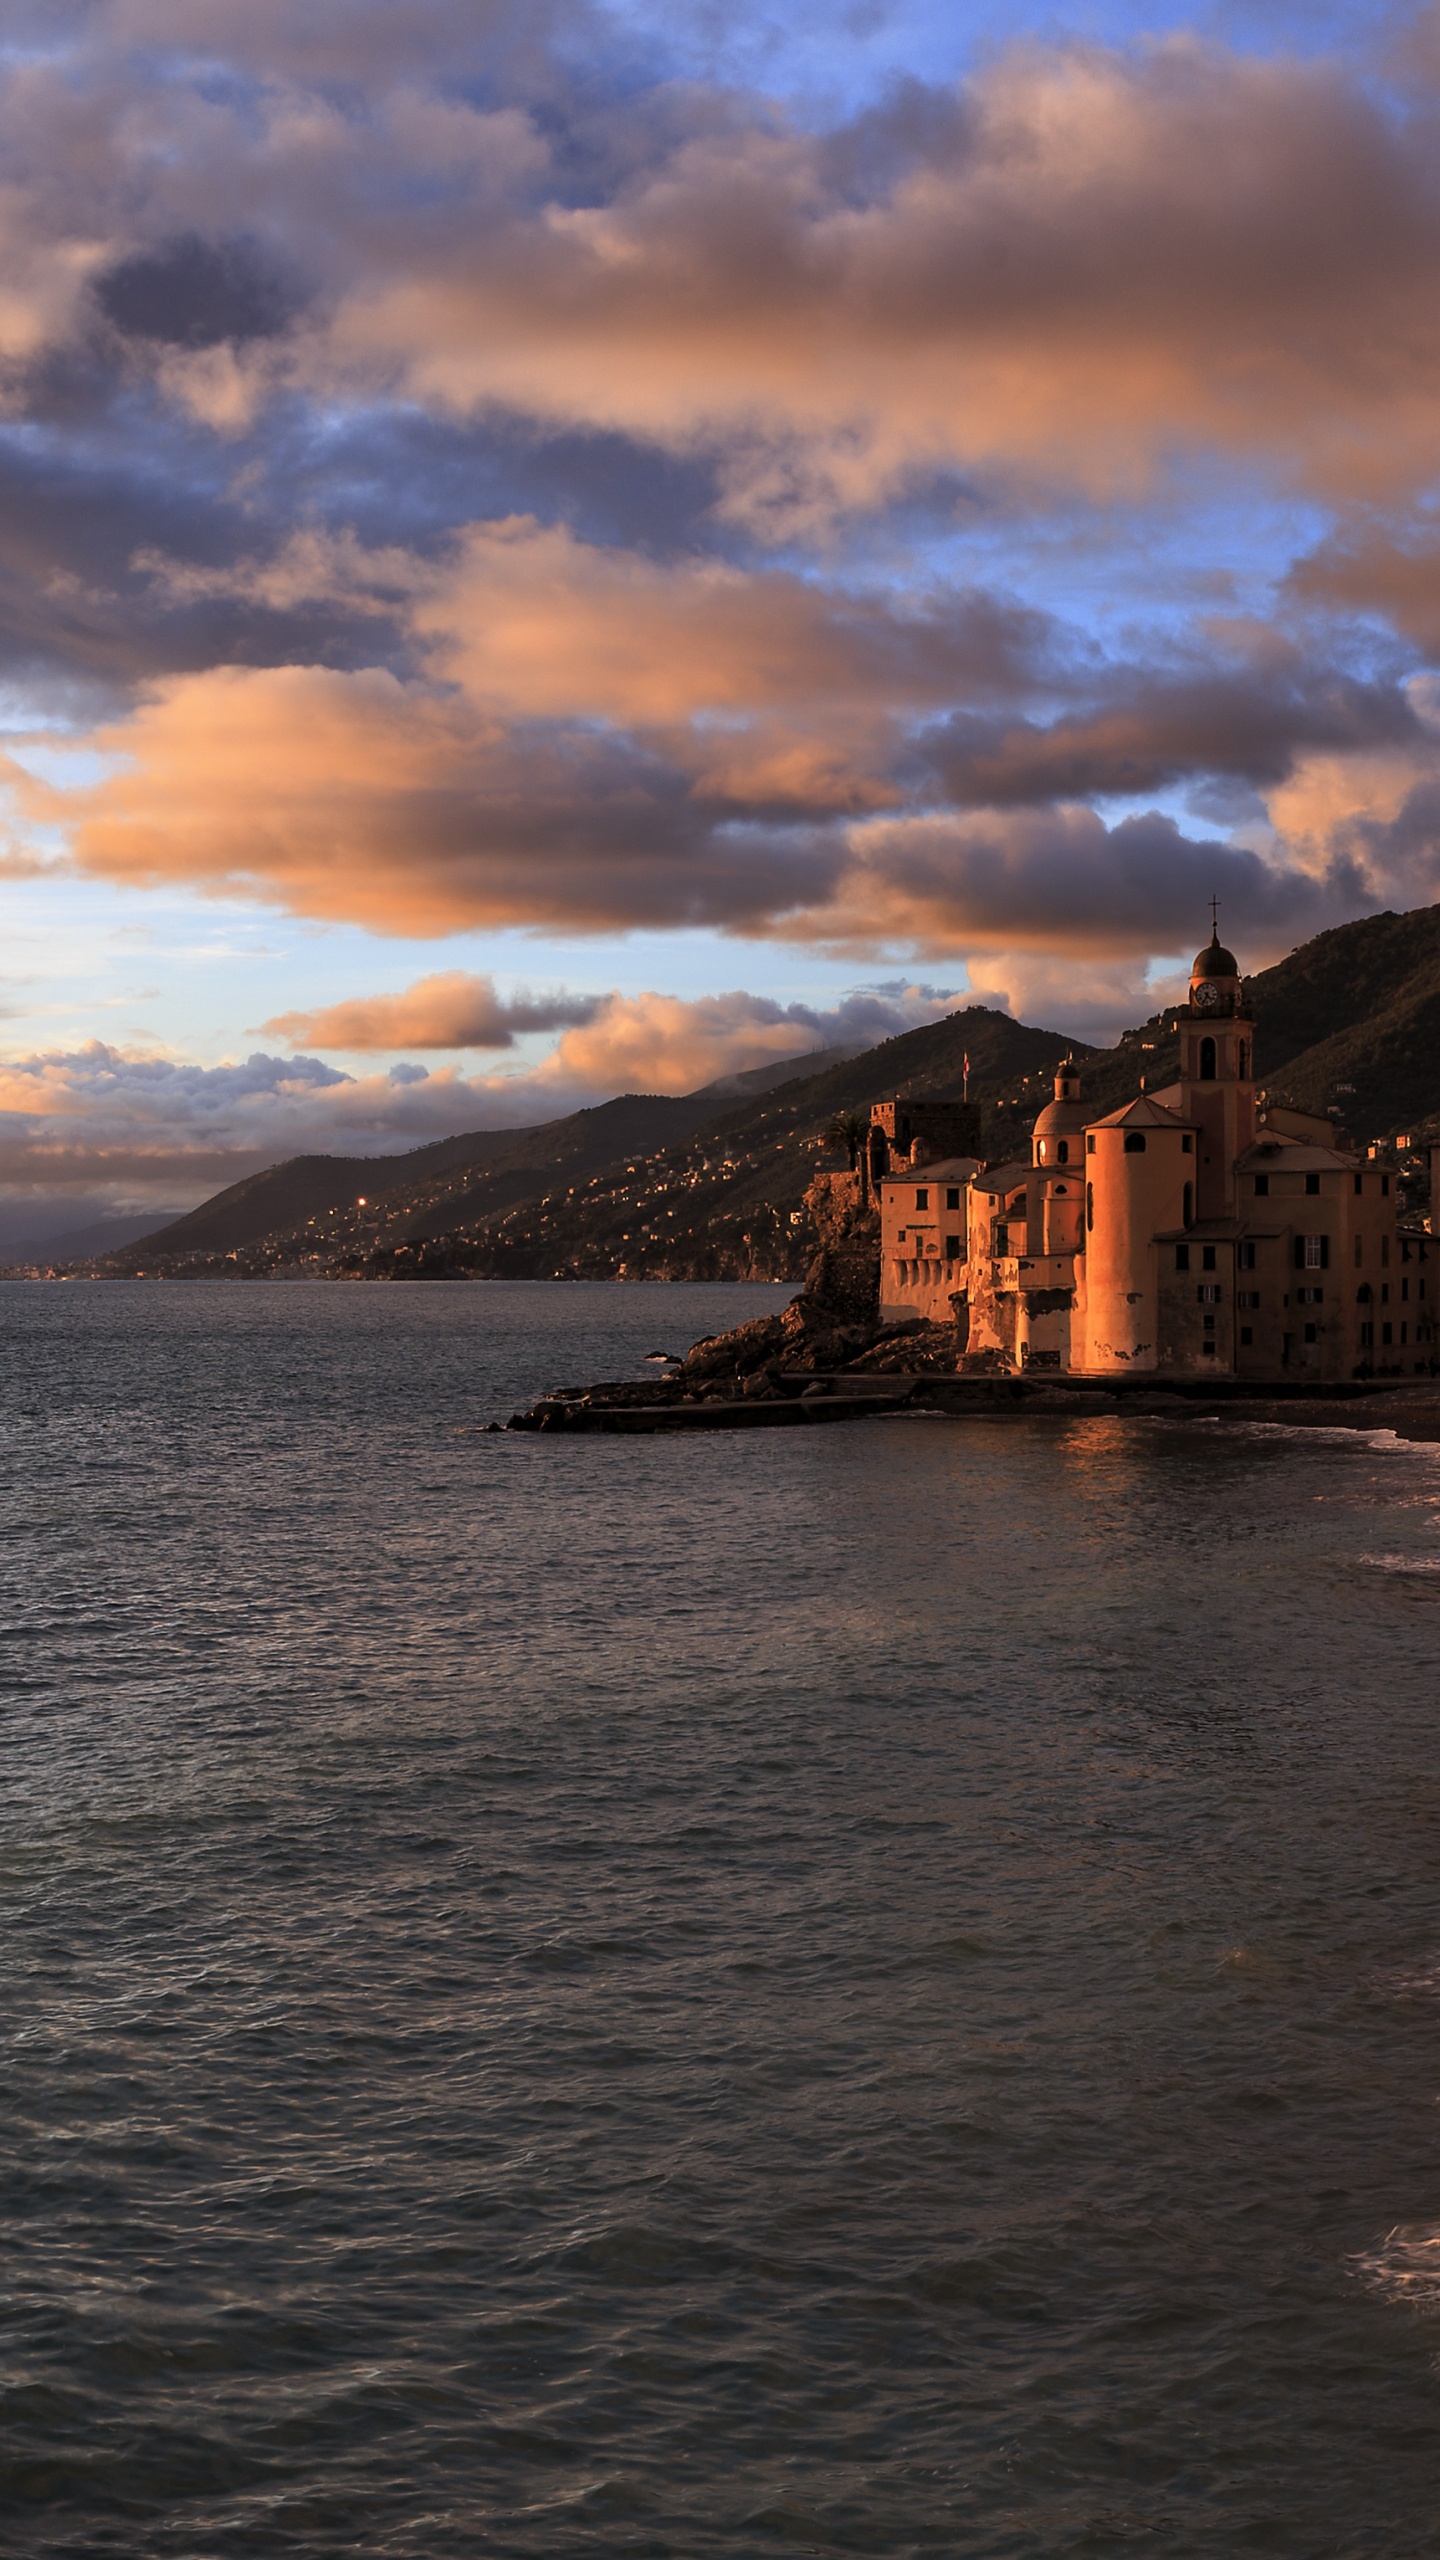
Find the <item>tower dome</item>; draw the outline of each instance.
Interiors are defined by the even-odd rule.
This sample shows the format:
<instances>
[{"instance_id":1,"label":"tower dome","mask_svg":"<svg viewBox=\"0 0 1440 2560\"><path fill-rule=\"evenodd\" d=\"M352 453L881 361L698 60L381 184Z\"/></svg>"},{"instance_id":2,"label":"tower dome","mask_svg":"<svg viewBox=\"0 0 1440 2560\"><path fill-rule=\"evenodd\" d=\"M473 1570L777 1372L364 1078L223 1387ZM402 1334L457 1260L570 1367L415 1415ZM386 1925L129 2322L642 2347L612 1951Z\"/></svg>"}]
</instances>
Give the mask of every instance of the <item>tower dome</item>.
<instances>
[{"instance_id":1,"label":"tower dome","mask_svg":"<svg viewBox=\"0 0 1440 2560\"><path fill-rule=\"evenodd\" d=\"M1054 1098L1040 1111L1033 1129L1033 1161L1048 1169L1069 1163L1079 1166L1083 1153L1083 1138L1088 1116L1080 1095L1080 1074L1073 1057L1061 1062L1054 1079Z\"/></svg>"},{"instance_id":2,"label":"tower dome","mask_svg":"<svg viewBox=\"0 0 1440 2560\"><path fill-rule=\"evenodd\" d=\"M1237 978L1240 974L1235 956L1219 942L1218 923L1212 927L1211 942L1198 953L1192 966L1191 982L1220 978Z\"/></svg>"}]
</instances>

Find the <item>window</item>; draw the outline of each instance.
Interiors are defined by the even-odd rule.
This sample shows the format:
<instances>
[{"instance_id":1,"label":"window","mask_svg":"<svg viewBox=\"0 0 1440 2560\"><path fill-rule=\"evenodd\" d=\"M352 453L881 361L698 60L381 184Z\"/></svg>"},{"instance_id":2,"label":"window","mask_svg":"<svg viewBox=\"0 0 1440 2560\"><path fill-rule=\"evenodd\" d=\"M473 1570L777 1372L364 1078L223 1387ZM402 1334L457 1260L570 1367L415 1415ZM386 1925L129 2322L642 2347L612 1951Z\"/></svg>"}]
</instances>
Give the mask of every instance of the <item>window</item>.
<instances>
[{"instance_id":1,"label":"window","mask_svg":"<svg viewBox=\"0 0 1440 2560\"><path fill-rule=\"evenodd\" d=\"M1401 1280L1401 1302L1408 1302L1410 1291L1410 1284L1407 1276Z\"/></svg>"},{"instance_id":2,"label":"window","mask_svg":"<svg viewBox=\"0 0 1440 2560\"><path fill-rule=\"evenodd\" d=\"M1362 1322L1359 1329L1360 1345L1362 1349L1371 1349L1374 1345L1374 1322Z\"/></svg>"},{"instance_id":3,"label":"window","mask_svg":"<svg viewBox=\"0 0 1440 2560\"><path fill-rule=\"evenodd\" d=\"M1190 1247L1182 1242L1175 1247L1175 1269L1179 1272L1187 1272L1190 1268Z\"/></svg>"},{"instance_id":4,"label":"window","mask_svg":"<svg viewBox=\"0 0 1440 2560\"><path fill-rule=\"evenodd\" d=\"M1329 1238L1323 1235L1297 1235L1294 1244L1294 1266L1299 1269L1316 1270L1329 1268Z\"/></svg>"},{"instance_id":5,"label":"window","mask_svg":"<svg viewBox=\"0 0 1440 2560\"><path fill-rule=\"evenodd\" d=\"M1201 1343L1202 1356L1217 1357L1217 1345L1212 1339Z\"/></svg>"},{"instance_id":6,"label":"window","mask_svg":"<svg viewBox=\"0 0 1440 2560\"><path fill-rule=\"evenodd\" d=\"M1212 1081L1216 1079L1216 1044L1213 1038L1207 1036L1199 1044L1199 1079L1203 1081Z\"/></svg>"},{"instance_id":7,"label":"window","mask_svg":"<svg viewBox=\"0 0 1440 2560\"><path fill-rule=\"evenodd\" d=\"M1146 1139L1143 1132L1131 1131L1125 1134L1123 1144L1124 1152L1128 1154L1138 1154L1146 1151Z\"/></svg>"},{"instance_id":8,"label":"window","mask_svg":"<svg viewBox=\"0 0 1440 2560\"><path fill-rule=\"evenodd\" d=\"M1208 1333L1213 1333L1216 1325L1216 1318L1213 1311L1208 1311L1203 1315L1202 1322L1204 1330Z\"/></svg>"},{"instance_id":9,"label":"window","mask_svg":"<svg viewBox=\"0 0 1440 2560\"><path fill-rule=\"evenodd\" d=\"M1010 1249L1010 1241L1008 1223L1002 1221L996 1223L994 1252L999 1257L1008 1256Z\"/></svg>"},{"instance_id":10,"label":"window","mask_svg":"<svg viewBox=\"0 0 1440 2560\"><path fill-rule=\"evenodd\" d=\"M1062 1165L1069 1162L1069 1142L1062 1138L1057 1144L1056 1151L1057 1159Z\"/></svg>"},{"instance_id":11,"label":"window","mask_svg":"<svg viewBox=\"0 0 1440 2560\"><path fill-rule=\"evenodd\" d=\"M928 1188L918 1188L915 1195L915 1206L917 1211L923 1211L928 1210L929 1197Z\"/></svg>"},{"instance_id":12,"label":"window","mask_svg":"<svg viewBox=\"0 0 1440 2560\"><path fill-rule=\"evenodd\" d=\"M1269 1176L1266 1172L1254 1176L1254 1192L1256 1197L1266 1197L1269 1193Z\"/></svg>"},{"instance_id":13,"label":"window","mask_svg":"<svg viewBox=\"0 0 1440 2560\"><path fill-rule=\"evenodd\" d=\"M1218 1285L1202 1283L1197 1289L1197 1303L1203 1306L1215 1306L1221 1302L1221 1292Z\"/></svg>"},{"instance_id":14,"label":"window","mask_svg":"<svg viewBox=\"0 0 1440 2560\"><path fill-rule=\"evenodd\" d=\"M1356 1173L1353 1178L1354 1193L1358 1196L1363 1193L1363 1177L1360 1173Z\"/></svg>"},{"instance_id":15,"label":"window","mask_svg":"<svg viewBox=\"0 0 1440 2560\"><path fill-rule=\"evenodd\" d=\"M1094 1224L1094 1207L1093 1184L1087 1182L1086 1189L1086 1221L1087 1231L1093 1232ZM1089 1142L1093 1146L1094 1140Z\"/></svg>"},{"instance_id":16,"label":"window","mask_svg":"<svg viewBox=\"0 0 1440 2560\"><path fill-rule=\"evenodd\" d=\"M1382 1346L1390 1347L1393 1340L1393 1328L1391 1323L1387 1322L1382 1325Z\"/></svg>"},{"instance_id":17,"label":"window","mask_svg":"<svg viewBox=\"0 0 1440 2560\"><path fill-rule=\"evenodd\" d=\"M1238 1244L1236 1254L1236 1268L1243 1270L1253 1270L1256 1266L1256 1249L1254 1241L1243 1241Z\"/></svg>"},{"instance_id":18,"label":"window","mask_svg":"<svg viewBox=\"0 0 1440 2560\"><path fill-rule=\"evenodd\" d=\"M1239 1339L1241 1347L1253 1347L1253 1328L1246 1326L1240 1328Z\"/></svg>"},{"instance_id":19,"label":"window","mask_svg":"<svg viewBox=\"0 0 1440 2560\"><path fill-rule=\"evenodd\" d=\"M1213 1271L1217 1268L1216 1247L1212 1245L1203 1245L1202 1250L1202 1268L1207 1271Z\"/></svg>"},{"instance_id":20,"label":"window","mask_svg":"<svg viewBox=\"0 0 1440 2560\"><path fill-rule=\"evenodd\" d=\"M1362 1305L1367 1305L1373 1302L1373 1293L1368 1283L1362 1283L1356 1294L1356 1303Z\"/></svg>"},{"instance_id":21,"label":"window","mask_svg":"<svg viewBox=\"0 0 1440 2560\"><path fill-rule=\"evenodd\" d=\"M1087 1151L1093 1154L1096 1150L1096 1138L1092 1135L1087 1136Z\"/></svg>"},{"instance_id":22,"label":"window","mask_svg":"<svg viewBox=\"0 0 1440 2560\"><path fill-rule=\"evenodd\" d=\"M1193 1221L1193 1192L1192 1185L1188 1182L1183 1186L1182 1209L1182 1224L1188 1227Z\"/></svg>"},{"instance_id":23,"label":"window","mask_svg":"<svg viewBox=\"0 0 1440 2560\"><path fill-rule=\"evenodd\" d=\"M952 1234L945 1237L945 1258L951 1262L960 1258L960 1239L958 1235Z\"/></svg>"},{"instance_id":24,"label":"window","mask_svg":"<svg viewBox=\"0 0 1440 2560\"><path fill-rule=\"evenodd\" d=\"M1059 1198L1068 1198L1068 1185L1057 1183L1054 1189L1054 1197Z\"/></svg>"},{"instance_id":25,"label":"window","mask_svg":"<svg viewBox=\"0 0 1440 2560\"><path fill-rule=\"evenodd\" d=\"M1381 1295L1381 1300L1382 1304L1388 1304L1390 1299L1390 1287L1388 1282L1382 1284Z\"/></svg>"},{"instance_id":26,"label":"window","mask_svg":"<svg viewBox=\"0 0 1440 2560\"><path fill-rule=\"evenodd\" d=\"M1305 1324L1303 1331L1304 1341L1308 1344L1314 1344L1318 1338L1318 1329L1315 1323L1311 1322Z\"/></svg>"},{"instance_id":27,"label":"window","mask_svg":"<svg viewBox=\"0 0 1440 2560\"><path fill-rule=\"evenodd\" d=\"M1382 1197L1388 1197L1390 1193L1390 1177L1387 1173L1381 1176L1381 1191Z\"/></svg>"},{"instance_id":28,"label":"window","mask_svg":"<svg viewBox=\"0 0 1440 2560\"><path fill-rule=\"evenodd\" d=\"M946 1208L950 1211L958 1211L960 1204L960 1195L958 1187L949 1187L946 1193Z\"/></svg>"},{"instance_id":29,"label":"window","mask_svg":"<svg viewBox=\"0 0 1440 2560\"><path fill-rule=\"evenodd\" d=\"M1237 1305L1254 1309L1258 1309L1260 1302L1260 1293L1256 1290L1241 1292L1237 1294Z\"/></svg>"},{"instance_id":30,"label":"window","mask_svg":"<svg viewBox=\"0 0 1440 2560\"><path fill-rule=\"evenodd\" d=\"M1191 1133L1187 1132L1182 1135L1182 1154L1193 1154L1193 1137Z\"/></svg>"},{"instance_id":31,"label":"window","mask_svg":"<svg viewBox=\"0 0 1440 2560\"><path fill-rule=\"evenodd\" d=\"M1401 1238L1401 1260L1407 1262L1413 1257L1410 1240Z\"/></svg>"},{"instance_id":32,"label":"window","mask_svg":"<svg viewBox=\"0 0 1440 2560\"><path fill-rule=\"evenodd\" d=\"M1305 1188L1307 1196L1318 1196L1321 1188L1319 1173L1307 1173L1305 1177Z\"/></svg>"},{"instance_id":33,"label":"window","mask_svg":"<svg viewBox=\"0 0 1440 2560\"><path fill-rule=\"evenodd\" d=\"M1296 1303L1310 1305L1322 1304L1324 1300L1324 1290L1320 1287L1303 1287L1295 1292Z\"/></svg>"}]
</instances>

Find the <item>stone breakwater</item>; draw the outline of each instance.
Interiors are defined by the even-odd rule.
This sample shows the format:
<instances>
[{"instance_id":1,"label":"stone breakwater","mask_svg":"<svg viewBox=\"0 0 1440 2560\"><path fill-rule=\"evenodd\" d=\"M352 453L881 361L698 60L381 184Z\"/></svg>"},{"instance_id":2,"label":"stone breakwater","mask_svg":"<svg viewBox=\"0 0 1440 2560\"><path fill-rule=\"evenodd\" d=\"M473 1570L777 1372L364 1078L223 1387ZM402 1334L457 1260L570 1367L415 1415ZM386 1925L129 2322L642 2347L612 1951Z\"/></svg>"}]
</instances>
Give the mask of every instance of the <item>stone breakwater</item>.
<instances>
[{"instance_id":1,"label":"stone breakwater","mask_svg":"<svg viewBox=\"0 0 1440 2560\"><path fill-rule=\"evenodd\" d=\"M1125 1384L1116 1391L1079 1381L1041 1386L1019 1379L973 1379L935 1373L852 1369L826 1374L781 1371L752 1393L748 1379L732 1379L699 1389L681 1376L654 1384L614 1381L554 1392L491 1431L638 1433L788 1427L924 1412L966 1420L1002 1422L1038 1417L1079 1421L1098 1416L1230 1426L1262 1424L1396 1433L1398 1438L1440 1444L1440 1395L1430 1384L1361 1389L1352 1395L1297 1393L1262 1397L1197 1389L1183 1392Z\"/></svg>"}]
</instances>

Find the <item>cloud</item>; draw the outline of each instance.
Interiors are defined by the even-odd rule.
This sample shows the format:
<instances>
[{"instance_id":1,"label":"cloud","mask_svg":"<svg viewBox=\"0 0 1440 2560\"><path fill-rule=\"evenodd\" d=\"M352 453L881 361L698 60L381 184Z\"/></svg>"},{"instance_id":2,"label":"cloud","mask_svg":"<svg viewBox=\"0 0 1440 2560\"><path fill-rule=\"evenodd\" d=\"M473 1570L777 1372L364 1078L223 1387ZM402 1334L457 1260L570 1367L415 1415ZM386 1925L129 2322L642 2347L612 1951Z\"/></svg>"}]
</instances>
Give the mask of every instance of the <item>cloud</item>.
<instances>
[{"instance_id":1,"label":"cloud","mask_svg":"<svg viewBox=\"0 0 1440 2560\"><path fill-rule=\"evenodd\" d=\"M307 1013L295 1012L266 1021L261 1030L300 1045L350 1052L466 1049L507 1050L523 1035L591 1023L601 999L571 995L503 1000L489 977L458 971L437 973L415 982L402 993L348 1000Z\"/></svg>"},{"instance_id":2,"label":"cloud","mask_svg":"<svg viewBox=\"0 0 1440 2560\"><path fill-rule=\"evenodd\" d=\"M787 936L808 935L834 948L870 949L887 941L924 953L1067 952L1094 961L1184 948L1215 893L1224 903L1228 929L1255 945L1289 944L1370 904L1359 868L1328 855L1315 871L1267 859L1241 845L1187 837L1170 817L1153 811L1109 826L1089 807L1071 806L882 819L849 830L847 865L825 906L785 920Z\"/></svg>"},{"instance_id":3,"label":"cloud","mask_svg":"<svg viewBox=\"0 0 1440 2560\"><path fill-rule=\"evenodd\" d=\"M281 349L276 366L248 379L249 399L369 403L394 397L454 415L492 411L718 454L731 506L757 523L866 504L934 466L1127 491L1197 446L1253 458L1283 480L1350 497L1428 484L1440 363L1440 206L1433 183L1435 64L1415 61L1404 103L1392 103L1364 61L1265 59L1176 36L1133 49L1019 42L949 93L912 84L902 103L822 133L788 120L773 101L638 78L598 14L434 6L382 13L330 1L304 13L212 5L201 42L193 8L146 8L97 7L61 23L48 50L13 55L0 94L7 183L0 333L17 402L39 396L43 363L110 330L122 360L225 429L245 422L216 408L219 350ZM307 327L286 327L303 292Z\"/></svg>"},{"instance_id":4,"label":"cloud","mask_svg":"<svg viewBox=\"0 0 1440 2560\"><path fill-rule=\"evenodd\" d=\"M1364 58L1274 59L1177 38L1132 47L1018 42L952 89L905 88L829 129L765 97L675 79L586 6L254 0L104 0L47 17L45 41L0 62L0 588L0 668L73 719L111 771L83 792L17 781L27 813L94 876L140 888L178 883L406 935L501 925L593 933L682 928L815 941L858 954L974 954L1015 977L1017 953L1085 963L1184 944L1215 886L1240 932L1282 940L1435 880L1432 747L1408 670L1440 637L1430 486L1440 390L1436 60L1413 47L1403 95ZM1218 483L1227 498L1305 495L1306 544L1271 625L1195 621L1195 590L1168 592L1167 514ZM1146 493L1160 534L1145 625L1059 613L975 578L981 556L1064 590L1080 545L1093 564ZM447 1024L479 1047L505 1019L413 991L347 1014L350 1035L421 1049ZM1154 808L1110 825L1085 802L1182 802L1196 832ZM340 1042L332 1010L286 1027ZM1409 650L1351 624L1383 616ZM599 1044L601 1015L556 1030ZM1317 543L1314 501L1341 512Z\"/></svg>"},{"instance_id":5,"label":"cloud","mask_svg":"<svg viewBox=\"0 0 1440 2560\"><path fill-rule=\"evenodd\" d=\"M0 1060L0 1193L82 1197L88 1206L141 1207L151 1200L199 1199L270 1163L299 1153L390 1154L469 1129L522 1126L554 1118L622 1090L680 1093L748 1068L829 1046L862 1047L942 1014L953 1001L947 991L898 982L887 987L857 989L830 1008L788 1007L742 991L692 1001L656 993L596 998L589 1020L569 1028L539 1067L517 1075L472 1076L400 1063L385 1072L355 1077L313 1056L281 1058L258 1051L243 1061L213 1067L100 1043ZM434 979L382 1003L427 1005Z\"/></svg>"},{"instance_id":6,"label":"cloud","mask_svg":"<svg viewBox=\"0 0 1440 2560\"><path fill-rule=\"evenodd\" d=\"M1290 593L1305 603L1383 619L1432 657L1440 653L1440 542L1432 522L1423 517L1413 521L1350 520L1290 570L1287 582Z\"/></svg>"},{"instance_id":7,"label":"cloud","mask_svg":"<svg viewBox=\"0 0 1440 2560\"><path fill-rule=\"evenodd\" d=\"M690 1001L655 993L606 999L587 1025L567 1031L533 1078L533 1085L594 1093L628 1090L680 1093L751 1068L826 1047L863 1048L950 1011L953 998L946 992L896 982L888 989L858 989L833 1008L818 1010L796 1002L787 1006L740 991Z\"/></svg>"},{"instance_id":8,"label":"cloud","mask_svg":"<svg viewBox=\"0 0 1440 2560\"><path fill-rule=\"evenodd\" d=\"M295 289L252 238L211 241L192 231L147 252L128 257L93 277L92 292L105 317L125 336L194 351L227 343L237 345L280 334L295 314Z\"/></svg>"},{"instance_id":9,"label":"cloud","mask_svg":"<svg viewBox=\"0 0 1440 2560\"><path fill-rule=\"evenodd\" d=\"M273 242L304 243L312 311L271 388L324 401L392 396L466 414L501 405L533 419L721 450L733 505L757 518L867 503L920 467L1035 471L1106 493L1162 468L1176 448L1212 444L1318 488L1354 494L1429 480L1440 346L1434 306L1440 215L1432 180L1433 70L1416 69L1406 110L1389 107L1362 65L1238 54L1176 36L1128 53L1092 44L1017 44L950 94L912 91L906 112L821 134L788 122L770 101L600 78L561 43L546 52L543 17L522 63L517 13L486 12L491 91L509 75L510 100L480 103L464 72L476 35L460 7L414 11L429 40L374 49L375 13L317 7L306 41L270 12L261 36L237 3L213 9L207 46L175 6L148 13L163 53L134 54L131 15L101 8L76 24L68 53L11 67L0 122L12 165L9 341L18 359L82 332L97 309L131 337L198 355L276 334L290 309Z\"/></svg>"},{"instance_id":10,"label":"cloud","mask_svg":"<svg viewBox=\"0 0 1440 2560\"><path fill-rule=\"evenodd\" d=\"M1106 675L1101 689L1110 699L1043 724L1028 720L1007 725L965 714L924 735L924 748L954 799L962 805L999 807L1163 792L1198 775L1239 779L1259 787L1285 782L1307 753L1322 749L1345 755L1419 742L1420 724L1404 688L1392 681L1364 681L1327 666L1298 664L1296 651L1276 645L1270 654L1283 662L1231 668L1199 667L1177 676L1126 669Z\"/></svg>"}]
</instances>

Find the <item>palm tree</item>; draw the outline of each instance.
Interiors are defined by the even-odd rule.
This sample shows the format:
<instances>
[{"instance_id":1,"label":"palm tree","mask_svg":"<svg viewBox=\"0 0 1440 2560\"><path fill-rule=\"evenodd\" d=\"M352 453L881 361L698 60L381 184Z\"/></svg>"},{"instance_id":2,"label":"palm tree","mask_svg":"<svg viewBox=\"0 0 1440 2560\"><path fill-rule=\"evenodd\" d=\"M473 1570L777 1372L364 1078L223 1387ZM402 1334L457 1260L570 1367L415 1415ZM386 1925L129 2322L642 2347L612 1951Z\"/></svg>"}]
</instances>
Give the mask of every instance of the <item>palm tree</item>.
<instances>
[{"instance_id":1,"label":"palm tree","mask_svg":"<svg viewBox=\"0 0 1440 2560\"><path fill-rule=\"evenodd\" d=\"M867 1134L867 1122L862 1115L854 1111L840 1111L833 1116L823 1132L824 1142L829 1145L845 1146L849 1169L853 1174L857 1169L861 1150Z\"/></svg>"}]
</instances>

